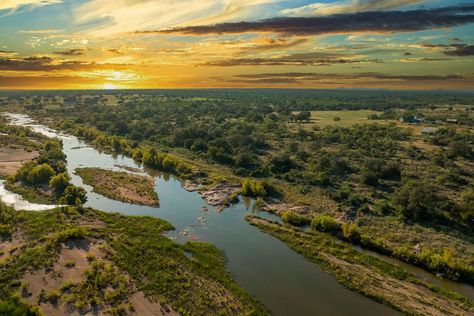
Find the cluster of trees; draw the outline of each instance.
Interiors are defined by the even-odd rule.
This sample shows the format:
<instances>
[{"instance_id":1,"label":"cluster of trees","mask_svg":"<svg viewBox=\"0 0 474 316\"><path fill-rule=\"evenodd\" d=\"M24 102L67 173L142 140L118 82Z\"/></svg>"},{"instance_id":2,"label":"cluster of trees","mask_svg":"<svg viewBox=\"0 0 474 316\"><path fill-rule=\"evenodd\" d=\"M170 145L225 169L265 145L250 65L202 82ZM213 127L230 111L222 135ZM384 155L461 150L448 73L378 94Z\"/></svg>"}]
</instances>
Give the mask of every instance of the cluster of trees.
<instances>
[{"instance_id":1,"label":"cluster of trees","mask_svg":"<svg viewBox=\"0 0 474 316\"><path fill-rule=\"evenodd\" d=\"M410 159L416 160L427 174L433 175L440 168L446 169L435 182L444 187L466 185L469 181L469 170L453 163L457 158L472 159L473 138L469 133L460 133L452 129L441 129L429 138L432 143L447 148L440 154L423 151L413 146L406 146L404 142L410 140L410 132L393 124L365 124L346 127L334 126L310 129L298 129L290 120L307 121L314 110L365 109L386 110L382 115L372 116L371 119L388 118L399 119L400 108L407 109L406 113L417 113L416 107L437 102L470 104L473 96L429 93L374 92L320 91L280 91L168 91L152 92L138 96L125 93L119 96L120 102L114 107L103 106L98 102L84 102L77 96L69 106L47 111L49 115L56 115L65 118L61 127L66 129L93 142L98 147L130 155L146 165L187 177L193 170L184 160L163 152L176 147L187 149L195 157L227 166L238 176L261 179L276 178L299 186L301 193L309 192L317 186L328 190L331 197L346 206L360 207L366 202L366 194L360 191L360 187L373 186L372 192L383 190L388 201L404 180L405 174L410 173L408 179L416 179L420 177L410 170ZM353 188L348 190L344 182L350 182Z\"/></svg>"},{"instance_id":2,"label":"cluster of trees","mask_svg":"<svg viewBox=\"0 0 474 316\"><path fill-rule=\"evenodd\" d=\"M59 204L64 204L77 205L85 203L87 199L86 195L86 191L82 188L70 184L70 178L66 171L66 157L62 151L62 145L60 141L52 140L45 143L43 148L38 158L34 161L27 162L19 169L15 175L8 180L10 182L20 182L26 185L41 187L49 186Z\"/></svg>"},{"instance_id":3,"label":"cluster of trees","mask_svg":"<svg viewBox=\"0 0 474 316\"><path fill-rule=\"evenodd\" d=\"M356 125L349 127L343 127L331 126L316 134L317 140L320 145L325 145L338 144L342 145L348 149L356 150L368 157L377 157L384 158L393 156L399 148L398 141L404 140L408 139L408 132L393 125L365 124L363 125Z\"/></svg>"},{"instance_id":4,"label":"cluster of trees","mask_svg":"<svg viewBox=\"0 0 474 316\"><path fill-rule=\"evenodd\" d=\"M387 161L380 159L375 158L373 159L368 159L361 174L362 180L363 183L370 186L377 186L380 179L391 179L400 180L401 176L401 171L399 162L393 161Z\"/></svg>"},{"instance_id":5,"label":"cluster of trees","mask_svg":"<svg viewBox=\"0 0 474 316\"><path fill-rule=\"evenodd\" d=\"M61 142L54 140L45 143L38 158L34 161L29 162L23 165L17 172L14 178L15 181L21 181L26 184L35 185L47 184L52 177L59 173L62 173L66 171L66 163L65 165L66 157L62 151L62 147Z\"/></svg>"},{"instance_id":6,"label":"cluster of trees","mask_svg":"<svg viewBox=\"0 0 474 316\"><path fill-rule=\"evenodd\" d=\"M133 158L139 160L144 163L144 164L160 170L172 173L183 177L188 176L192 174L192 170L191 166L182 160L176 157L169 154L157 152L157 150L153 147L148 147L143 150L137 148L133 151Z\"/></svg>"},{"instance_id":7,"label":"cluster of trees","mask_svg":"<svg viewBox=\"0 0 474 316\"><path fill-rule=\"evenodd\" d=\"M474 228L474 189L471 187L466 189L461 195L461 201L456 203L450 200L440 192L440 187L425 181L415 180L411 180L406 182L393 194L393 203L398 209L402 217L406 220L416 220L434 218L445 218L456 219Z\"/></svg>"},{"instance_id":8,"label":"cluster of trees","mask_svg":"<svg viewBox=\"0 0 474 316\"><path fill-rule=\"evenodd\" d=\"M474 137L471 133L467 132L459 132L453 128L441 128L433 135L429 137L430 142L435 145L440 146L447 147L447 153L450 158L462 157L468 159L474 159L473 145L474 147Z\"/></svg>"},{"instance_id":9,"label":"cluster of trees","mask_svg":"<svg viewBox=\"0 0 474 316\"><path fill-rule=\"evenodd\" d=\"M6 205L1 201L0 202L0 241L7 240L11 238L11 234L13 233L13 224L15 219L16 213L16 212L13 208L9 207Z\"/></svg>"}]
</instances>

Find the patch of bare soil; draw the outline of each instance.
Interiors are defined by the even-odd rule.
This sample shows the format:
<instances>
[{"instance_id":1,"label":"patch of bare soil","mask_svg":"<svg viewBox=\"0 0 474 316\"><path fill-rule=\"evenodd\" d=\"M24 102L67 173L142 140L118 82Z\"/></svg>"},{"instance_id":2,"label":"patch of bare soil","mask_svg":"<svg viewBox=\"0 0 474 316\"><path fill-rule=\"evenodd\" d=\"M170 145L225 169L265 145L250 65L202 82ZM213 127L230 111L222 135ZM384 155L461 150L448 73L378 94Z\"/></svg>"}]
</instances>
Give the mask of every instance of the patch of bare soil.
<instances>
[{"instance_id":1,"label":"patch of bare soil","mask_svg":"<svg viewBox=\"0 0 474 316\"><path fill-rule=\"evenodd\" d=\"M281 203L278 202L274 203L269 203L262 207L262 210L279 215L281 215L282 212L289 211L302 215L309 215L311 212L311 208L308 206L296 206L284 203Z\"/></svg>"},{"instance_id":2,"label":"patch of bare soil","mask_svg":"<svg viewBox=\"0 0 474 316\"><path fill-rule=\"evenodd\" d=\"M146 298L143 292L137 292L131 296L129 300L133 307L132 315L145 316L174 316L180 315L173 311L171 307L160 305L159 303L153 302Z\"/></svg>"},{"instance_id":3,"label":"patch of bare soil","mask_svg":"<svg viewBox=\"0 0 474 316\"><path fill-rule=\"evenodd\" d=\"M212 206L218 206L219 211L220 210L229 204L229 201L232 195L238 193L242 187L239 185L231 185L226 183L222 183L211 189L204 190L199 192L206 203Z\"/></svg>"},{"instance_id":4,"label":"patch of bare soil","mask_svg":"<svg viewBox=\"0 0 474 316\"><path fill-rule=\"evenodd\" d=\"M29 304L37 304L39 296L43 289L48 296L54 290L58 291L68 280L75 283L81 282L84 278L84 272L88 269L90 265L87 259L87 254L90 253L99 256L101 243L95 242L90 243L83 239L79 240L70 240L63 244L61 252L57 261L52 268L42 269L26 275L20 282L27 284L27 289L21 294ZM65 315L66 310L64 306L54 306L50 304L42 304L41 307L46 315Z\"/></svg>"},{"instance_id":5,"label":"patch of bare soil","mask_svg":"<svg viewBox=\"0 0 474 316\"><path fill-rule=\"evenodd\" d=\"M15 253L17 249L18 249L24 244L24 240L18 232L15 232L12 236L11 240L10 241L6 241L0 242L0 260L6 259L6 258Z\"/></svg>"},{"instance_id":6,"label":"patch of bare soil","mask_svg":"<svg viewBox=\"0 0 474 316\"><path fill-rule=\"evenodd\" d=\"M340 213L338 217L337 216L338 221L343 222L350 222L350 223L354 222L357 216L357 210L355 207L351 206Z\"/></svg>"},{"instance_id":7,"label":"patch of bare soil","mask_svg":"<svg viewBox=\"0 0 474 316\"><path fill-rule=\"evenodd\" d=\"M24 162L31 160L37 157L39 153L36 151L29 152L23 149L4 148L0 148L0 175L8 176L9 175L14 175Z\"/></svg>"}]
</instances>

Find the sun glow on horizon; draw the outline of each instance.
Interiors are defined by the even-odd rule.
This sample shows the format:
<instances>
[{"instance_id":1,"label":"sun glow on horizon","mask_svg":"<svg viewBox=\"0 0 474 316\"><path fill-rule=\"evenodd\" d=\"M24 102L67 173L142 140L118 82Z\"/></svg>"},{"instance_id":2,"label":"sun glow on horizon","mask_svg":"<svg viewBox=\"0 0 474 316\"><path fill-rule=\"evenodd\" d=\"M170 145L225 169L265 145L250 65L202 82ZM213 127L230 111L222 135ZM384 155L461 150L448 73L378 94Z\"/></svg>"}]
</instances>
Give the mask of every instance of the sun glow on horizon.
<instances>
[{"instance_id":1,"label":"sun glow on horizon","mask_svg":"<svg viewBox=\"0 0 474 316\"><path fill-rule=\"evenodd\" d=\"M105 83L104 85L103 83L102 89L105 90L113 90L118 89L118 86L114 84L110 83Z\"/></svg>"}]
</instances>

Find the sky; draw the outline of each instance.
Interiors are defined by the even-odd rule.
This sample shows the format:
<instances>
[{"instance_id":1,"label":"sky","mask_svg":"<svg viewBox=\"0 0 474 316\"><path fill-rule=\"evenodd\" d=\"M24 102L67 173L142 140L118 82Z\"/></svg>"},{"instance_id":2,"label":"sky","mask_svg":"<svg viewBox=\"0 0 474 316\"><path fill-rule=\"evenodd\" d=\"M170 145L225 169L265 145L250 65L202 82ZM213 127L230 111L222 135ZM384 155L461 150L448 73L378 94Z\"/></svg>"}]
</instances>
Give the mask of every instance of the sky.
<instances>
[{"instance_id":1,"label":"sky","mask_svg":"<svg viewBox=\"0 0 474 316\"><path fill-rule=\"evenodd\" d=\"M474 89L474 1L452 0L227 0L0 0L0 89L123 89L160 88L307 88L328 89L335 88L360 89Z\"/></svg>"}]
</instances>

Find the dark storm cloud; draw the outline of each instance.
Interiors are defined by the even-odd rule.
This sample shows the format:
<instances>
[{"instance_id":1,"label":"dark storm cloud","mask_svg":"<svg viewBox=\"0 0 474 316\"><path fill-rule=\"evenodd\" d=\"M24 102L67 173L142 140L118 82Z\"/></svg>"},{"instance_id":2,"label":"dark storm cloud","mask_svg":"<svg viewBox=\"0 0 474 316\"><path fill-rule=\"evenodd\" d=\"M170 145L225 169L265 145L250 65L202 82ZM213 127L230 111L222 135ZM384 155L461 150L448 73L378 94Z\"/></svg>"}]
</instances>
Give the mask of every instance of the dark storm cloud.
<instances>
[{"instance_id":1,"label":"dark storm cloud","mask_svg":"<svg viewBox=\"0 0 474 316\"><path fill-rule=\"evenodd\" d=\"M335 64L345 64L368 63L381 63L380 59L354 59L349 56L326 53L306 53L302 54L294 54L285 56L270 58L242 58L214 61L203 64L207 66L243 66L247 65L252 66L282 66L286 65L299 66L327 66Z\"/></svg>"},{"instance_id":2,"label":"dark storm cloud","mask_svg":"<svg viewBox=\"0 0 474 316\"><path fill-rule=\"evenodd\" d=\"M474 22L474 4L469 4L433 9L429 9L405 11L382 11L364 12L313 17L283 17L251 22L224 23L205 26L194 26L154 31L138 31L139 34L155 33L197 35L224 34L237 34L249 32L257 33L262 32L269 32L293 35L311 35L364 32L409 32L440 28L460 26Z\"/></svg>"},{"instance_id":3,"label":"dark storm cloud","mask_svg":"<svg viewBox=\"0 0 474 316\"><path fill-rule=\"evenodd\" d=\"M357 73L353 74L335 73L296 73L272 73L250 74L243 74L233 77L239 80L253 82L251 81L272 80L286 80L290 79L293 80L308 81L331 80L351 80L360 79L385 80L408 81L431 81L454 80L459 80L472 79L472 75L460 75L456 74L448 75L392 75L377 73Z\"/></svg>"},{"instance_id":4,"label":"dark storm cloud","mask_svg":"<svg viewBox=\"0 0 474 316\"><path fill-rule=\"evenodd\" d=\"M54 52L54 54L58 55L69 56L79 56L84 54L86 50L84 49L69 49L71 50L61 51Z\"/></svg>"},{"instance_id":5,"label":"dark storm cloud","mask_svg":"<svg viewBox=\"0 0 474 316\"><path fill-rule=\"evenodd\" d=\"M299 39L290 40L286 39L267 39L266 43L243 49L242 51L246 53L254 53L263 51L276 50L288 49L308 42L308 39L303 38L299 38Z\"/></svg>"},{"instance_id":6,"label":"dark storm cloud","mask_svg":"<svg viewBox=\"0 0 474 316\"><path fill-rule=\"evenodd\" d=\"M443 50L443 53L448 56L459 56L463 57L470 56L474 56L474 45L462 44L424 44L423 47L427 48L431 48Z\"/></svg>"},{"instance_id":7,"label":"dark storm cloud","mask_svg":"<svg viewBox=\"0 0 474 316\"><path fill-rule=\"evenodd\" d=\"M474 56L474 45L466 45L454 44L450 46L454 48L454 50L446 51L445 54L449 56Z\"/></svg>"},{"instance_id":8,"label":"dark storm cloud","mask_svg":"<svg viewBox=\"0 0 474 316\"><path fill-rule=\"evenodd\" d=\"M0 70L19 71L41 71L64 70L77 70L86 69L90 66L89 64L77 61L63 61L55 62L52 58L48 57L25 57L23 58L0 58Z\"/></svg>"}]
</instances>

